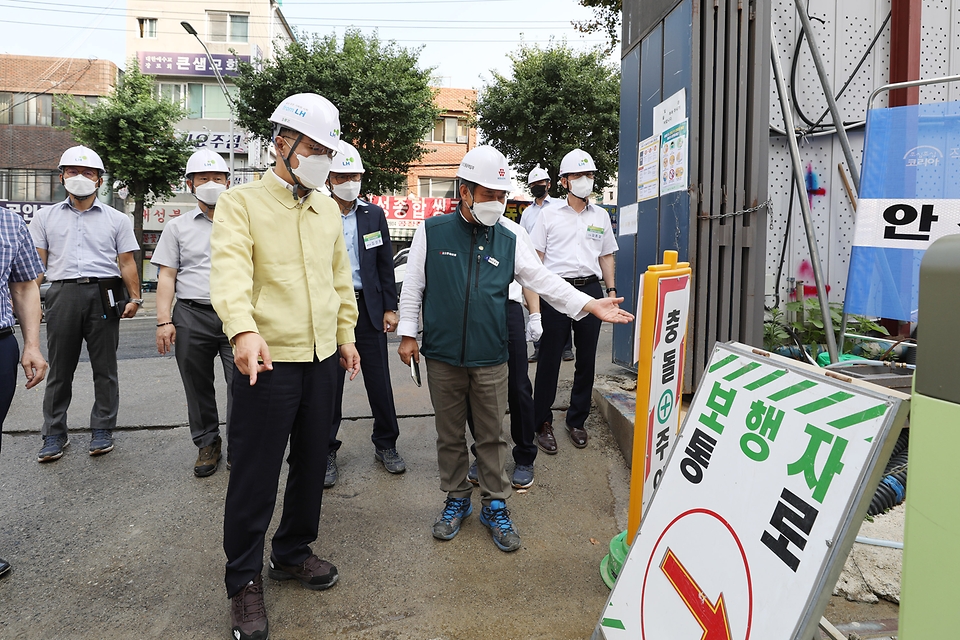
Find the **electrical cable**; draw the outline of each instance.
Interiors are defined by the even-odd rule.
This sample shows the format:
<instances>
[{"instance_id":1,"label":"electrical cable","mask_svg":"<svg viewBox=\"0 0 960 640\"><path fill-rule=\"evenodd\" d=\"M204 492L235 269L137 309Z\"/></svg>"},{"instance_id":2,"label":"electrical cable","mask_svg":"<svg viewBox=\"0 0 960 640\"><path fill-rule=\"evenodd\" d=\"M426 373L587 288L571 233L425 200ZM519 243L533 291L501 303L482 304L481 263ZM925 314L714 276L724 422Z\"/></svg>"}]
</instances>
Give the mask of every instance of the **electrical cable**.
<instances>
[{"instance_id":1,"label":"electrical cable","mask_svg":"<svg viewBox=\"0 0 960 640\"><path fill-rule=\"evenodd\" d=\"M828 125L820 125L829 112L829 109L822 114L819 119L815 122L806 115L800 105L796 88L797 84L797 71L799 64L799 54L804 40L807 35L801 28L798 38L791 63L790 84L791 95L797 115L808 125L807 134L819 127L837 127L833 122ZM836 96L837 101L839 99L862 67L871 51L875 46L891 17L891 13L888 13L873 39L861 57L858 63ZM842 122L843 128L856 124L860 121ZM822 24L826 24L826 20L813 16L808 16L813 20L817 20Z\"/></svg>"},{"instance_id":2,"label":"electrical cable","mask_svg":"<svg viewBox=\"0 0 960 640\"><path fill-rule=\"evenodd\" d=\"M783 243L775 283L775 301L774 308L779 308L781 299L780 296L780 285L789 235L792 220L792 216L796 183L794 178L791 176L791 185L789 201L787 210Z\"/></svg>"}]
</instances>

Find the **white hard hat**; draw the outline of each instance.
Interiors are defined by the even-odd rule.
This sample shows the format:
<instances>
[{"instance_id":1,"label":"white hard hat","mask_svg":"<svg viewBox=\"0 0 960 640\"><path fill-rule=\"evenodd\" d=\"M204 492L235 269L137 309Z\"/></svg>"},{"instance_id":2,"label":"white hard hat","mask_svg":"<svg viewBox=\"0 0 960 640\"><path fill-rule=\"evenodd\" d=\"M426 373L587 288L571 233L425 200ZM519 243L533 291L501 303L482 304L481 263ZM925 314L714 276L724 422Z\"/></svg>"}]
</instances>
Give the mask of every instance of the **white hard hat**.
<instances>
[{"instance_id":1,"label":"white hard hat","mask_svg":"<svg viewBox=\"0 0 960 640\"><path fill-rule=\"evenodd\" d=\"M78 166L98 169L101 173L105 171L102 161L98 154L91 149L81 145L67 149L62 155L59 163L58 170L62 171L65 166Z\"/></svg>"},{"instance_id":2,"label":"white hard hat","mask_svg":"<svg viewBox=\"0 0 960 640\"><path fill-rule=\"evenodd\" d=\"M273 123L298 132L327 147L337 152L341 151L340 140L340 130L339 111L329 100L317 94L309 93L302 93L287 97L279 104L269 119Z\"/></svg>"},{"instance_id":3,"label":"white hard hat","mask_svg":"<svg viewBox=\"0 0 960 640\"><path fill-rule=\"evenodd\" d=\"M457 172L457 177L483 186L491 189L511 191L511 184L507 159L501 152L489 145L483 145L470 150L462 159Z\"/></svg>"},{"instance_id":4,"label":"white hard hat","mask_svg":"<svg viewBox=\"0 0 960 640\"><path fill-rule=\"evenodd\" d=\"M528 175L527 183L530 184L544 180L549 180L550 178L549 173L538 164L531 170Z\"/></svg>"},{"instance_id":5,"label":"white hard hat","mask_svg":"<svg viewBox=\"0 0 960 640\"><path fill-rule=\"evenodd\" d=\"M574 149L565 155L561 162L559 175L562 176L573 173L596 171L596 166L591 156L586 152L580 149Z\"/></svg>"},{"instance_id":6,"label":"white hard hat","mask_svg":"<svg viewBox=\"0 0 960 640\"><path fill-rule=\"evenodd\" d=\"M230 171L228 165L220 154L210 149L203 148L194 152L190 157L187 163L185 174L189 179L194 173L208 172L219 172L227 174L229 177Z\"/></svg>"},{"instance_id":7,"label":"white hard hat","mask_svg":"<svg viewBox=\"0 0 960 640\"><path fill-rule=\"evenodd\" d=\"M359 173L361 174L365 172L359 152L354 146L344 140L339 143L341 147L340 152L334 160L330 170L333 173L339 173L350 174Z\"/></svg>"}]
</instances>

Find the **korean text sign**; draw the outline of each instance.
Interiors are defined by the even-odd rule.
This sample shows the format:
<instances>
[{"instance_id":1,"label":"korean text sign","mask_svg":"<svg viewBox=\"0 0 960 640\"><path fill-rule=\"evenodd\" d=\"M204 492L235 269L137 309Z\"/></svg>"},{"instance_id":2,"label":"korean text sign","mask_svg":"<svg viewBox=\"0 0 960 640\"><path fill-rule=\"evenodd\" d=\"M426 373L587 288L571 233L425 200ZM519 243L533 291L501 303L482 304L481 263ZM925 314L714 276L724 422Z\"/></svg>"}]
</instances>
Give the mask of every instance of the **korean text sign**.
<instances>
[{"instance_id":1,"label":"korean text sign","mask_svg":"<svg viewBox=\"0 0 960 640\"><path fill-rule=\"evenodd\" d=\"M812 367L767 354L756 354L748 347L734 343L717 346L686 417L680 436L599 624L606 639L708 638L712 640L795 640L820 618L815 608L832 568L839 570L859 523L850 522L877 467L878 455L892 433L894 439L906 415L908 396L872 385L852 385L827 376Z\"/></svg>"},{"instance_id":2,"label":"korean text sign","mask_svg":"<svg viewBox=\"0 0 960 640\"><path fill-rule=\"evenodd\" d=\"M639 292L638 331L635 341L638 347L637 405L631 478L631 495L628 522L628 540L633 540L643 513L661 477L678 434L689 309L691 269L688 262L678 262L677 251L665 251L663 264L651 266L643 275Z\"/></svg>"},{"instance_id":3,"label":"korean text sign","mask_svg":"<svg viewBox=\"0 0 960 640\"><path fill-rule=\"evenodd\" d=\"M150 75L169 75L202 76L215 77L216 73L205 53L147 52L141 51L137 53L140 72ZM250 62L250 56L236 56L232 54L211 54L213 63L222 76L239 76L238 62Z\"/></svg>"},{"instance_id":4,"label":"korean text sign","mask_svg":"<svg viewBox=\"0 0 960 640\"><path fill-rule=\"evenodd\" d=\"M881 109L871 109L868 114L861 186L845 301L847 312L905 320L917 320L920 262L927 247L939 237L960 232L960 102L945 102Z\"/></svg>"}]
</instances>

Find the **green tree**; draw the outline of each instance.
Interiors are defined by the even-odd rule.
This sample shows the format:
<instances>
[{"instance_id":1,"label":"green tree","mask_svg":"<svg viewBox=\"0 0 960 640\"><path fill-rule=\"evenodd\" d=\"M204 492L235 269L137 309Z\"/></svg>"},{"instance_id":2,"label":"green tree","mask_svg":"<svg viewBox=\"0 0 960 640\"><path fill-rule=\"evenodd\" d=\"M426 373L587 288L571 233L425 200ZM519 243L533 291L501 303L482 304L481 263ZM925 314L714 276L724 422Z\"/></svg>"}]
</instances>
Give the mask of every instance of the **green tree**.
<instances>
[{"instance_id":1,"label":"green tree","mask_svg":"<svg viewBox=\"0 0 960 640\"><path fill-rule=\"evenodd\" d=\"M127 188L135 203L133 218L137 242L142 246L143 226L143 211L155 201L171 198L183 175L184 167L193 147L174 126L187 115L181 106L157 98L154 89L154 79L139 72L137 60L133 59L109 96L93 106L68 96L58 99L58 106L69 119L68 128L75 140L97 152L102 159L109 178ZM138 272L142 280L142 263L138 251L137 260Z\"/></svg>"},{"instance_id":2,"label":"green tree","mask_svg":"<svg viewBox=\"0 0 960 640\"><path fill-rule=\"evenodd\" d=\"M479 91L475 108L477 125L485 140L505 154L521 175L525 176L538 162L551 173L553 194L557 196L559 164L563 156L574 148L581 148L592 156L597 166L595 184L598 191L607 185L616 175L618 163L620 72L605 62L600 51L574 52L565 43L544 48L524 46L510 57L513 63L511 78L492 71L493 81Z\"/></svg>"},{"instance_id":3,"label":"green tree","mask_svg":"<svg viewBox=\"0 0 960 640\"><path fill-rule=\"evenodd\" d=\"M249 64L242 63L235 81L238 88L238 123L265 141L271 138L272 126L268 119L277 105L289 95L306 92L318 93L331 101L340 111L342 137L360 150L365 170L363 192L379 194L403 187L410 164L422 158L426 151L420 143L439 113L433 103L434 92L429 85L430 69L418 69L419 49L404 49L392 42L383 44L376 35L365 37L359 30L347 30L341 45L334 34L292 43L259 71Z\"/></svg>"},{"instance_id":4,"label":"green tree","mask_svg":"<svg viewBox=\"0 0 960 640\"><path fill-rule=\"evenodd\" d=\"M572 23L577 30L584 33L604 32L610 41L604 52L610 54L619 43L621 30L622 0L579 0L579 4L585 7L593 9L594 14L592 20L582 21L576 21Z\"/></svg>"}]
</instances>

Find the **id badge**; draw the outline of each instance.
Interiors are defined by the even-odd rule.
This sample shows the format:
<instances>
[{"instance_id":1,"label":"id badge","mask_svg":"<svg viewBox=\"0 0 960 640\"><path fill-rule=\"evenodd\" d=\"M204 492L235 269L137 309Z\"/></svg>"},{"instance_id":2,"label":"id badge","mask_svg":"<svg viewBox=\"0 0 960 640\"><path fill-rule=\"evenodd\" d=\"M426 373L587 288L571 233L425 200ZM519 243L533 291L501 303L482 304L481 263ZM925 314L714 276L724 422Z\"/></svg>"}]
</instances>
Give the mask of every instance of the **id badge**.
<instances>
[{"instance_id":1,"label":"id badge","mask_svg":"<svg viewBox=\"0 0 960 640\"><path fill-rule=\"evenodd\" d=\"M369 250L383 245L382 235L381 231L377 231L369 234L364 235L363 238L365 249Z\"/></svg>"},{"instance_id":2,"label":"id badge","mask_svg":"<svg viewBox=\"0 0 960 640\"><path fill-rule=\"evenodd\" d=\"M594 240L602 240L604 232L604 227L588 226L586 234L587 239Z\"/></svg>"}]
</instances>

